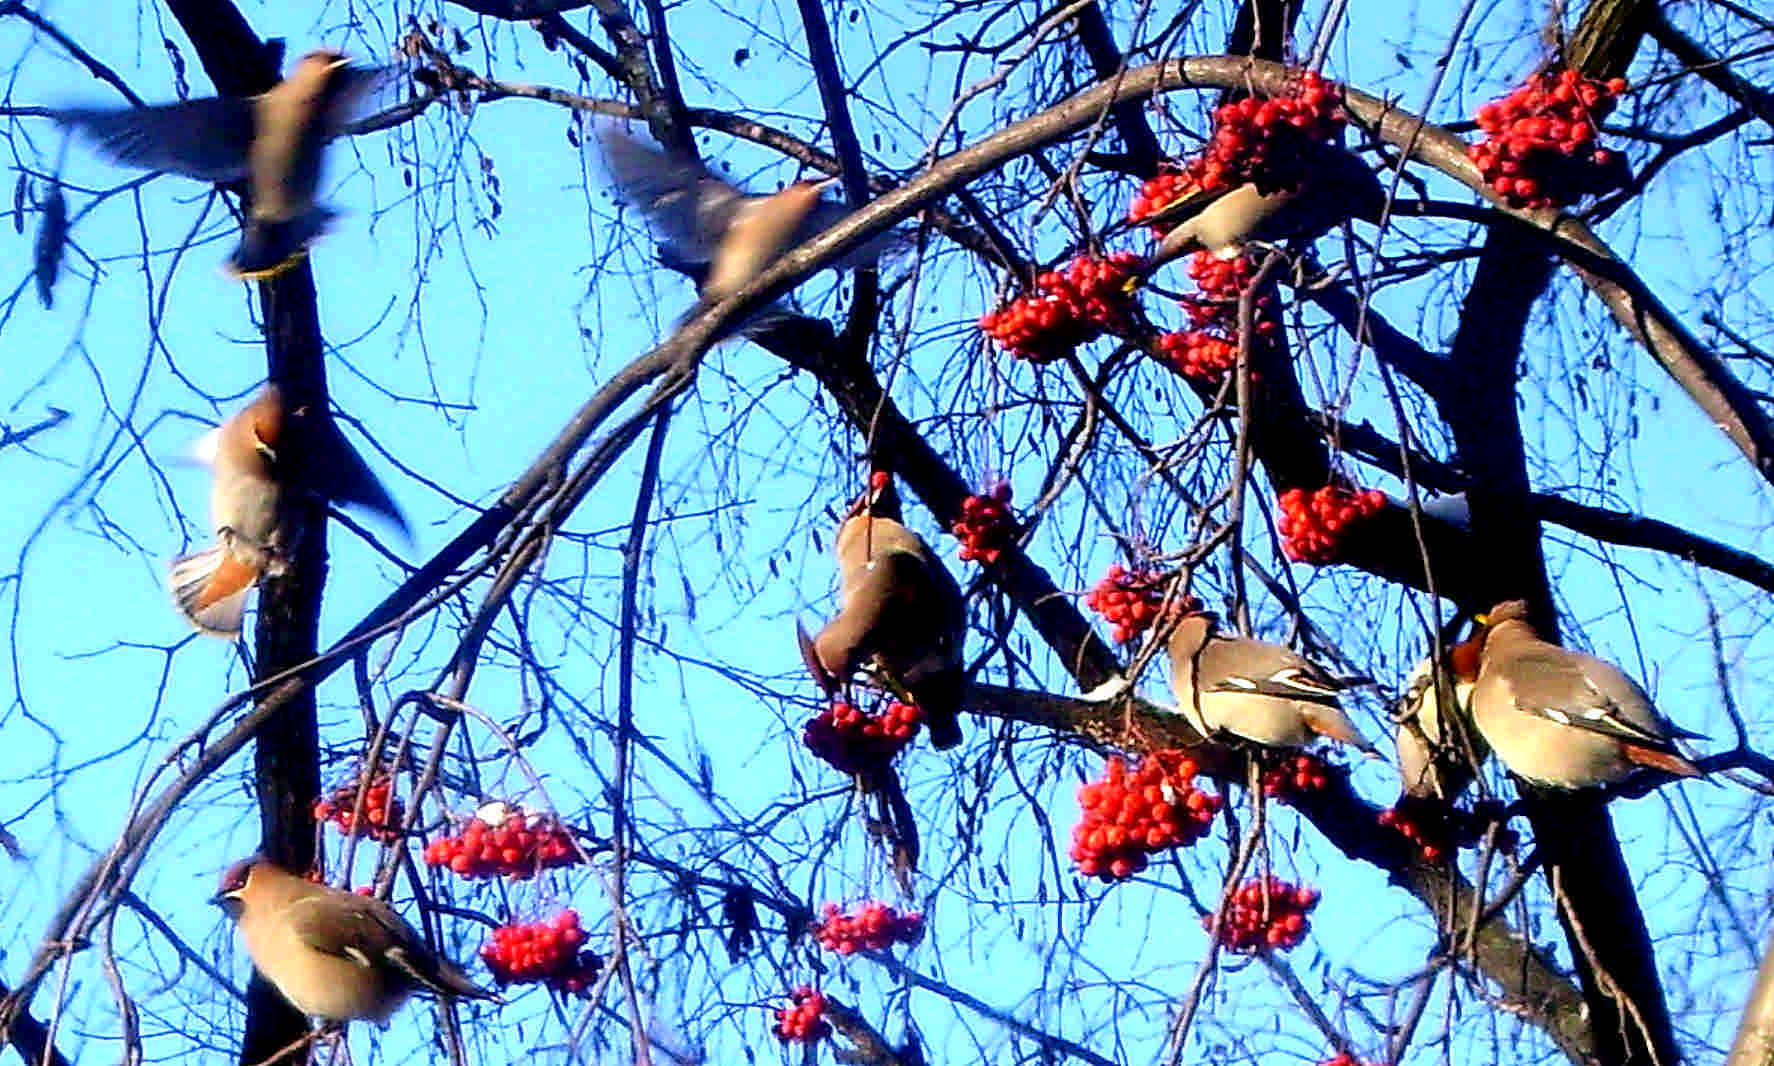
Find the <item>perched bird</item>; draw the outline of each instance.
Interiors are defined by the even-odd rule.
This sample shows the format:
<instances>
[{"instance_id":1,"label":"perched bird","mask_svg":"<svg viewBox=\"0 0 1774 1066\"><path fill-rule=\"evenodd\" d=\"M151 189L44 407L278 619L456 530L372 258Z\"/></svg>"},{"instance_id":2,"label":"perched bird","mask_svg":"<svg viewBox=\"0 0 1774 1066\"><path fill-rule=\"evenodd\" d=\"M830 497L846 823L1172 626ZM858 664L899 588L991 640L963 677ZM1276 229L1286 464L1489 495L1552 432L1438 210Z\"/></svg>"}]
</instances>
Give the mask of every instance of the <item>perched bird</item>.
<instances>
[{"instance_id":1,"label":"perched bird","mask_svg":"<svg viewBox=\"0 0 1774 1066\"><path fill-rule=\"evenodd\" d=\"M1675 728L1656 711L1644 690L1613 664L1540 640L1528 619L1528 605L1523 599L1503 602L1478 620L1483 627L1479 672L1470 702L1477 727L1509 771L1529 782L1570 790L1618 782L1643 765L1690 778L1702 773L1675 748L1673 736L1697 736Z\"/></svg>"},{"instance_id":2,"label":"perched bird","mask_svg":"<svg viewBox=\"0 0 1774 1066\"><path fill-rule=\"evenodd\" d=\"M171 172L214 183L248 180L251 201L240 244L227 262L230 274L243 280L270 277L293 265L336 216L315 202L326 147L351 119L353 109L380 75L378 69L353 66L341 53L318 49L305 55L287 77L265 93L250 98L206 98L131 109L68 108L55 112L56 120L89 136L106 155L127 166Z\"/></svg>"},{"instance_id":3,"label":"perched bird","mask_svg":"<svg viewBox=\"0 0 1774 1066\"><path fill-rule=\"evenodd\" d=\"M1445 649L1439 670L1431 657L1421 661L1410 674L1396 710L1396 752L1406 793L1416 796L1432 796L1451 803L1472 783L1476 760L1483 760L1489 749L1470 722L1470 697L1478 672L1479 643L1476 638Z\"/></svg>"},{"instance_id":4,"label":"perched bird","mask_svg":"<svg viewBox=\"0 0 1774 1066\"><path fill-rule=\"evenodd\" d=\"M1307 169L1303 182L1297 189L1263 193L1253 183L1209 192L1197 190L1145 221L1161 223L1179 218L1183 220L1168 232L1148 261L1149 270L1197 250L1207 250L1225 259L1237 255L1249 241L1277 242L1291 238L1314 240L1351 216L1378 220L1386 201L1385 189L1361 158L1335 146L1320 145L1313 148L1315 165Z\"/></svg>"},{"instance_id":5,"label":"perched bird","mask_svg":"<svg viewBox=\"0 0 1774 1066\"><path fill-rule=\"evenodd\" d=\"M840 612L813 638L797 625L803 656L813 676L829 694L842 690L859 667L872 666L886 687L908 697L923 711L935 748L950 749L962 741L958 714L964 688L966 615L964 598L958 585L921 537L901 524L901 508L890 475L879 471L871 476L870 489L853 505L839 529L833 545L841 576Z\"/></svg>"},{"instance_id":6,"label":"perched bird","mask_svg":"<svg viewBox=\"0 0 1774 1066\"><path fill-rule=\"evenodd\" d=\"M289 420L280 389L268 384L253 402L198 441L197 456L213 468L210 510L217 543L209 549L174 559L170 569L170 586L178 607L199 630L231 638L239 633L247 596L262 578L282 574L300 533L285 506L290 487L291 456L279 456ZM319 490L329 499L358 504L385 517L405 534L407 526L396 504L330 418L315 420L321 453L305 466L320 481Z\"/></svg>"},{"instance_id":7,"label":"perched bird","mask_svg":"<svg viewBox=\"0 0 1774 1066\"><path fill-rule=\"evenodd\" d=\"M1205 733L1224 732L1273 748L1304 748L1321 736L1351 745L1374 757L1378 752L1341 710L1338 695L1346 686L1286 647L1216 632L1217 617L1207 612L1187 614L1175 627L1168 646L1173 688L1180 708Z\"/></svg>"},{"instance_id":8,"label":"perched bird","mask_svg":"<svg viewBox=\"0 0 1774 1066\"><path fill-rule=\"evenodd\" d=\"M741 289L785 253L831 227L851 212L845 205L823 199L821 193L837 179L798 181L770 195L749 195L715 175L697 161L640 140L614 123L600 123L596 130L604 159L621 199L641 212L660 241L664 258L675 267L700 276L698 303L693 313ZM873 262L893 239L886 233L848 253L831 266L846 270Z\"/></svg>"},{"instance_id":9,"label":"perched bird","mask_svg":"<svg viewBox=\"0 0 1774 1066\"><path fill-rule=\"evenodd\" d=\"M224 874L218 894L211 899L234 919L256 968L298 1011L330 1021L369 1020L383 1024L415 990L447 998L500 1000L495 994L476 985L459 967L433 953L420 935L384 901L309 881L255 856L235 864Z\"/></svg>"}]
</instances>

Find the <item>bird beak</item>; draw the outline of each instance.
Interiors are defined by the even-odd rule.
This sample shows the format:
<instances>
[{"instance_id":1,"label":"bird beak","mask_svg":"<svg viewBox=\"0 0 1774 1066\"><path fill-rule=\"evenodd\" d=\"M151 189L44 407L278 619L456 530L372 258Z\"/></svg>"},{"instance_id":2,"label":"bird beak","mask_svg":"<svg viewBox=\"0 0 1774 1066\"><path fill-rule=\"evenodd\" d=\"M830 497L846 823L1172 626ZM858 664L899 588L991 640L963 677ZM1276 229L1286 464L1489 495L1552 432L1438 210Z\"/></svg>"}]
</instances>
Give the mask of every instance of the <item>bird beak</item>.
<instances>
[{"instance_id":1,"label":"bird beak","mask_svg":"<svg viewBox=\"0 0 1774 1066\"><path fill-rule=\"evenodd\" d=\"M1475 622L1478 626L1489 628L1491 623L1490 622L1488 613L1478 613L1473 616Z\"/></svg>"}]
</instances>

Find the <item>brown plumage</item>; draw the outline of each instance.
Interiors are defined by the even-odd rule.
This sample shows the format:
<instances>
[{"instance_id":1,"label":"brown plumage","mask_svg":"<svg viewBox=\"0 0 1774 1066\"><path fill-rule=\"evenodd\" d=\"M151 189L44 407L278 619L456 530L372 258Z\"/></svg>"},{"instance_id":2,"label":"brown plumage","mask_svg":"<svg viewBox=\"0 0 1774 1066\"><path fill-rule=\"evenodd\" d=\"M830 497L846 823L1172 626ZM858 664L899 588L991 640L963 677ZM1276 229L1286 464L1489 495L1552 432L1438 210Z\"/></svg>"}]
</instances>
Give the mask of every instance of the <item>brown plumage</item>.
<instances>
[{"instance_id":1,"label":"brown plumage","mask_svg":"<svg viewBox=\"0 0 1774 1066\"><path fill-rule=\"evenodd\" d=\"M1395 716L1397 727L1395 742L1401 775L1407 794L1436 797L1451 803L1470 785L1474 775L1473 759L1483 760L1490 750L1470 721L1470 696L1477 678L1481 637L1445 648L1439 671L1428 658L1419 663L1408 679Z\"/></svg>"},{"instance_id":2,"label":"brown plumage","mask_svg":"<svg viewBox=\"0 0 1774 1066\"><path fill-rule=\"evenodd\" d=\"M356 104L378 78L378 70L353 66L340 52L322 49L307 53L283 80L264 94L248 98L207 98L133 109L66 108L54 113L57 120L88 135L104 153L123 165L176 173L201 180L222 183L246 180L249 184L252 205L238 246L227 262L233 276L250 279L274 276L300 259L310 242L326 230L334 213L315 203L327 144L342 133Z\"/></svg>"},{"instance_id":3,"label":"brown plumage","mask_svg":"<svg viewBox=\"0 0 1774 1066\"><path fill-rule=\"evenodd\" d=\"M1499 604L1480 619L1484 629L1479 672L1470 702L1477 727L1502 761L1515 775L1539 784L1568 789L1604 785L1625 779L1638 766L1654 767L1679 776L1701 776L1701 772L1675 748L1673 737L1679 732L1654 707L1644 690L1616 666L1586 654L1565 649L1540 639L1528 619L1528 603L1515 599Z\"/></svg>"},{"instance_id":4,"label":"brown plumage","mask_svg":"<svg viewBox=\"0 0 1774 1066\"><path fill-rule=\"evenodd\" d=\"M366 1020L385 1022L413 992L425 992L446 998L499 1000L495 994L474 984L456 965L432 953L421 936L384 901L308 881L256 856L236 864L224 875L219 893L212 899L235 919L249 955L260 974L302 1013L333 1021Z\"/></svg>"},{"instance_id":5,"label":"brown plumage","mask_svg":"<svg viewBox=\"0 0 1774 1066\"><path fill-rule=\"evenodd\" d=\"M859 667L874 667L888 687L900 689L922 709L935 747L947 750L962 741L958 715L964 689L966 613L962 591L922 538L901 523L891 479L877 473L869 491L840 525L833 547L841 576L840 611L814 638L798 629L804 657L815 678L829 693L843 690Z\"/></svg>"},{"instance_id":6,"label":"brown plumage","mask_svg":"<svg viewBox=\"0 0 1774 1066\"><path fill-rule=\"evenodd\" d=\"M1203 733L1225 732L1271 748L1306 748L1321 736L1351 745L1371 755L1375 748L1342 711L1337 694L1345 687L1314 664L1285 647L1216 632L1217 618L1205 612L1186 615L1175 627L1168 646L1173 688L1180 709Z\"/></svg>"},{"instance_id":7,"label":"brown plumage","mask_svg":"<svg viewBox=\"0 0 1774 1066\"><path fill-rule=\"evenodd\" d=\"M197 629L227 638L239 634L247 597L261 579L282 573L300 534L287 503L291 462L285 446L287 414L280 389L268 384L252 402L202 439L197 454L212 466L211 521L218 542L208 549L173 560L169 582L177 605ZM330 418L315 422L323 453L309 464L309 472L327 498L357 504L382 515L404 533L405 521L394 502Z\"/></svg>"}]
</instances>

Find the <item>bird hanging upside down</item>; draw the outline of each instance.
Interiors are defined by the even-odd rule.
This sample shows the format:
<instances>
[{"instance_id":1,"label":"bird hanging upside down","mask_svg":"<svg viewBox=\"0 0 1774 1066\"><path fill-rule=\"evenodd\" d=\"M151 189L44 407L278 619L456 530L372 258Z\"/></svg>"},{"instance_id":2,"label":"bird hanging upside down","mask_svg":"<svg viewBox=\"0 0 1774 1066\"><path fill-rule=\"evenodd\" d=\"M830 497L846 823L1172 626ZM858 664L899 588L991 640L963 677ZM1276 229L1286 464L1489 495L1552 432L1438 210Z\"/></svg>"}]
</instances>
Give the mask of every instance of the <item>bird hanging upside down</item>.
<instances>
[{"instance_id":1,"label":"bird hanging upside down","mask_svg":"<svg viewBox=\"0 0 1774 1066\"><path fill-rule=\"evenodd\" d=\"M813 676L828 694L843 691L858 668L871 668L886 688L906 696L924 712L935 748L952 748L962 740L958 717L965 681L964 643L966 630L965 602L959 586L919 535L902 525L900 503L890 475L876 471L866 492L851 508L837 531L834 547L841 577L840 612L813 638L797 625L803 656Z\"/></svg>"}]
</instances>

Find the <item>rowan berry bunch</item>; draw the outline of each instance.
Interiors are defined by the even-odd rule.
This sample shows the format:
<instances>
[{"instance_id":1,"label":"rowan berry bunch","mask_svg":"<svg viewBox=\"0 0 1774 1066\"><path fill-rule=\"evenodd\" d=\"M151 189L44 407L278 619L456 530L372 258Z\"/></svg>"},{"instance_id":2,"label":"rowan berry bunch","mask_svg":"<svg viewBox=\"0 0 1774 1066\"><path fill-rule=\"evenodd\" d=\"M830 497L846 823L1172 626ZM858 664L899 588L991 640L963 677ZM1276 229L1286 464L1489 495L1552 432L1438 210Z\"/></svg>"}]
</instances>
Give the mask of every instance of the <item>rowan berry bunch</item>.
<instances>
[{"instance_id":1,"label":"rowan berry bunch","mask_svg":"<svg viewBox=\"0 0 1774 1066\"><path fill-rule=\"evenodd\" d=\"M363 783L362 773L336 788L327 796L316 799L312 806L312 814L316 822L332 821L344 835L363 837L384 843L396 841L402 837L401 825L404 820L404 805L393 796L393 778L385 770L370 771L364 794L361 821L356 806L357 794Z\"/></svg>"},{"instance_id":2,"label":"rowan berry bunch","mask_svg":"<svg viewBox=\"0 0 1774 1066\"><path fill-rule=\"evenodd\" d=\"M552 814L527 810L519 805L496 801L483 805L456 836L439 838L428 845L422 856L428 865L445 866L465 880L503 876L523 880L540 871L572 865L579 861L569 830Z\"/></svg>"},{"instance_id":3,"label":"rowan berry bunch","mask_svg":"<svg viewBox=\"0 0 1774 1066\"><path fill-rule=\"evenodd\" d=\"M1127 879L1145 870L1150 856L1170 848L1190 845L1205 836L1223 801L1193 785L1198 766L1183 751L1167 750L1149 753L1131 773L1121 757L1110 757L1101 778L1081 786L1077 795L1083 817L1074 829L1070 855L1080 873L1109 882Z\"/></svg>"},{"instance_id":4,"label":"rowan berry bunch","mask_svg":"<svg viewBox=\"0 0 1774 1066\"><path fill-rule=\"evenodd\" d=\"M858 950L883 950L897 943L914 944L923 937L925 920L920 912L902 914L895 908L881 901L865 902L855 913L844 912L836 903L826 903L822 909L822 920L815 930L815 937L821 946L840 955L849 955Z\"/></svg>"},{"instance_id":5,"label":"rowan berry bunch","mask_svg":"<svg viewBox=\"0 0 1774 1066\"><path fill-rule=\"evenodd\" d=\"M1162 362L1172 370L1186 377L1212 385L1224 380L1225 376L1237 366L1238 344L1215 333L1202 330L1167 332L1157 337L1156 344Z\"/></svg>"},{"instance_id":6,"label":"rowan berry bunch","mask_svg":"<svg viewBox=\"0 0 1774 1066\"><path fill-rule=\"evenodd\" d=\"M1220 927L1220 943L1226 950L1243 954L1290 949L1300 943L1310 928L1308 916L1321 898L1317 889L1295 885L1276 877L1252 879L1240 886L1232 895ZM1212 914L1203 916L1203 928L1212 929Z\"/></svg>"},{"instance_id":7,"label":"rowan berry bunch","mask_svg":"<svg viewBox=\"0 0 1774 1066\"><path fill-rule=\"evenodd\" d=\"M1127 221L1136 224L1162 212L1173 204L1196 192L1199 188L1184 166L1174 163L1165 163L1157 174L1143 182L1128 212ZM1151 230L1156 237L1162 238L1176 225L1177 221L1152 225Z\"/></svg>"},{"instance_id":8,"label":"rowan berry bunch","mask_svg":"<svg viewBox=\"0 0 1774 1066\"><path fill-rule=\"evenodd\" d=\"M831 1025L824 1018L826 1002L822 993L805 984L792 990L790 1006L775 1008L773 1032L782 1043L795 1042L810 1044L829 1037L831 1033Z\"/></svg>"},{"instance_id":9,"label":"rowan berry bunch","mask_svg":"<svg viewBox=\"0 0 1774 1066\"><path fill-rule=\"evenodd\" d=\"M1189 165L1189 178L1202 189L1232 188L1250 181L1263 193L1297 189L1310 165L1308 146L1334 138L1345 124L1341 86L1312 71L1302 71L1283 94L1270 97L1249 96L1223 104L1214 112L1214 131L1206 151Z\"/></svg>"},{"instance_id":10,"label":"rowan berry bunch","mask_svg":"<svg viewBox=\"0 0 1774 1066\"><path fill-rule=\"evenodd\" d=\"M1597 146L1599 123L1615 108L1617 96L1626 89L1626 82L1618 77L1605 82L1589 80L1573 69L1538 72L1506 96L1481 106L1476 120L1486 139L1468 148L1468 154L1491 187L1513 208L1562 207L1619 184L1621 161L1617 154Z\"/></svg>"},{"instance_id":11,"label":"rowan berry bunch","mask_svg":"<svg viewBox=\"0 0 1774 1066\"><path fill-rule=\"evenodd\" d=\"M1376 819L1380 825L1398 832L1417 848L1424 861L1432 863L1441 861L1457 848L1474 847L1483 839L1486 829L1500 814L1500 805L1483 800L1470 812L1436 798L1406 795L1401 796L1395 807L1382 810ZM1500 850L1512 852L1519 842L1518 833L1504 826L1496 834L1496 845Z\"/></svg>"},{"instance_id":12,"label":"rowan berry bunch","mask_svg":"<svg viewBox=\"0 0 1774 1066\"><path fill-rule=\"evenodd\" d=\"M866 713L850 703L836 702L803 725L803 743L812 753L838 770L854 774L886 765L915 738L923 719L923 712L914 704L892 701L881 714Z\"/></svg>"},{"instance_id":13,"label":"rowan berry bunch","mask_svg":"<svg viewBox=\"0 0 1774 1066\"><path fill-rule=\"evenodd\" d=\"M961 514L950 530L961 542L959 556L964 561L978 561L987 566L994 565L1002 553L1013 542L1017 532L1017 525L1009 509L1013 491L1007 480L998 480L983 494L968 495L962 502Z\"/></svg>"},{"instance_id":14,"label":"rowan berry bunch","mask_svg":"<svg viewBox=\"0 0 1774 1066\"><path fill-rule=\"evenodd\" d=\"M1019 296L1000 309L982 315L979 327L1010 355L1043 365L1069 355L1079 345L1093 341L1106 334L1127 335L1133 328L1135 303L1133 292L1141 257L1132 252L1116 252L1104 257L1079 255L1063 270L1043 272L1037 279L1038 292Z\"/></svg>"},{"instance_id":15,"label":"rowan berry bunch","mask_svg":"<svg viewBox=\"0 0 1774 1066\"><path fill-rule=\"evenodd\" d=\"M1317 756L1302 751L1284 754L1279 764L1265 768L1261 778L1261 786L1265 796L1286 804L1291 797L1322 790L1329 782L1331 767Z\"/></svg>"},{"instance_id":16,"label":"rowan berry bunch","mask_svg":"<svg viewBox=\"0 0 1774 1066\"><path fill-rule=\"evenodd\" d=\"M584 994L595 981L602 964L600 958L593 952L581 950L587 938L575 909L567 908L550 919L529 923L508 924L494 930L492 939L481 948L480 955L499 984L542 983L555 990L570 994Z\"/></svg>"},{"instance_id":17,"label":"rowan berry bunch","mask_svg":"<svg viewBox=\"0 0 1774 1066\"><path fill-rule=\"evenodd\" d=\"M1239 299L1253 281L1258 268L1250 257L1241 255L1226 260L1206 251L1195 253L1188 272L1197 285L1197 294L1183 297L1177 302L1189 319L1190 329L1161 335L1156 342L1164 362L1172 369L1191 379L1217 385L1238 363ZM1279 329L1272 295L1264 294L1255 299L1253 326L1257 338L1271 338Z\"/></svg>"},{"instance_id":18,"label":"rowan berry bunch","mask_svg":"<svg viewBox=\"0 0 1774 1066\"><path fill-rule=\"evenodd\" d=\"M1321 565L1335 562L1341 559L1345 536L1350 527L1383 510L1386 504L1386 496L1378 490L1358 490L1328 485L1310 493L1298 488L1286 490L1279 499L1279 527L1283 537L1283 551L1292 560Z\"/></svg>"},{"instance_id":19,"label":"rowan berry bunch","mask_svg":"<svg viewBox=\"0 0 1774 1066\"><path fill-rule=\"evenodd\" d=\"M1113 563L1086 596L1086 604L1113 626L1114 639L1120 643L1133 643L1160 619L1169 578L1168 574L1144 569L1131 570ZM1184 597L1170 607L1169 616L1176 617L1199 609L1199 601L1193 597Z\"/></svg>"}]
</instances>

